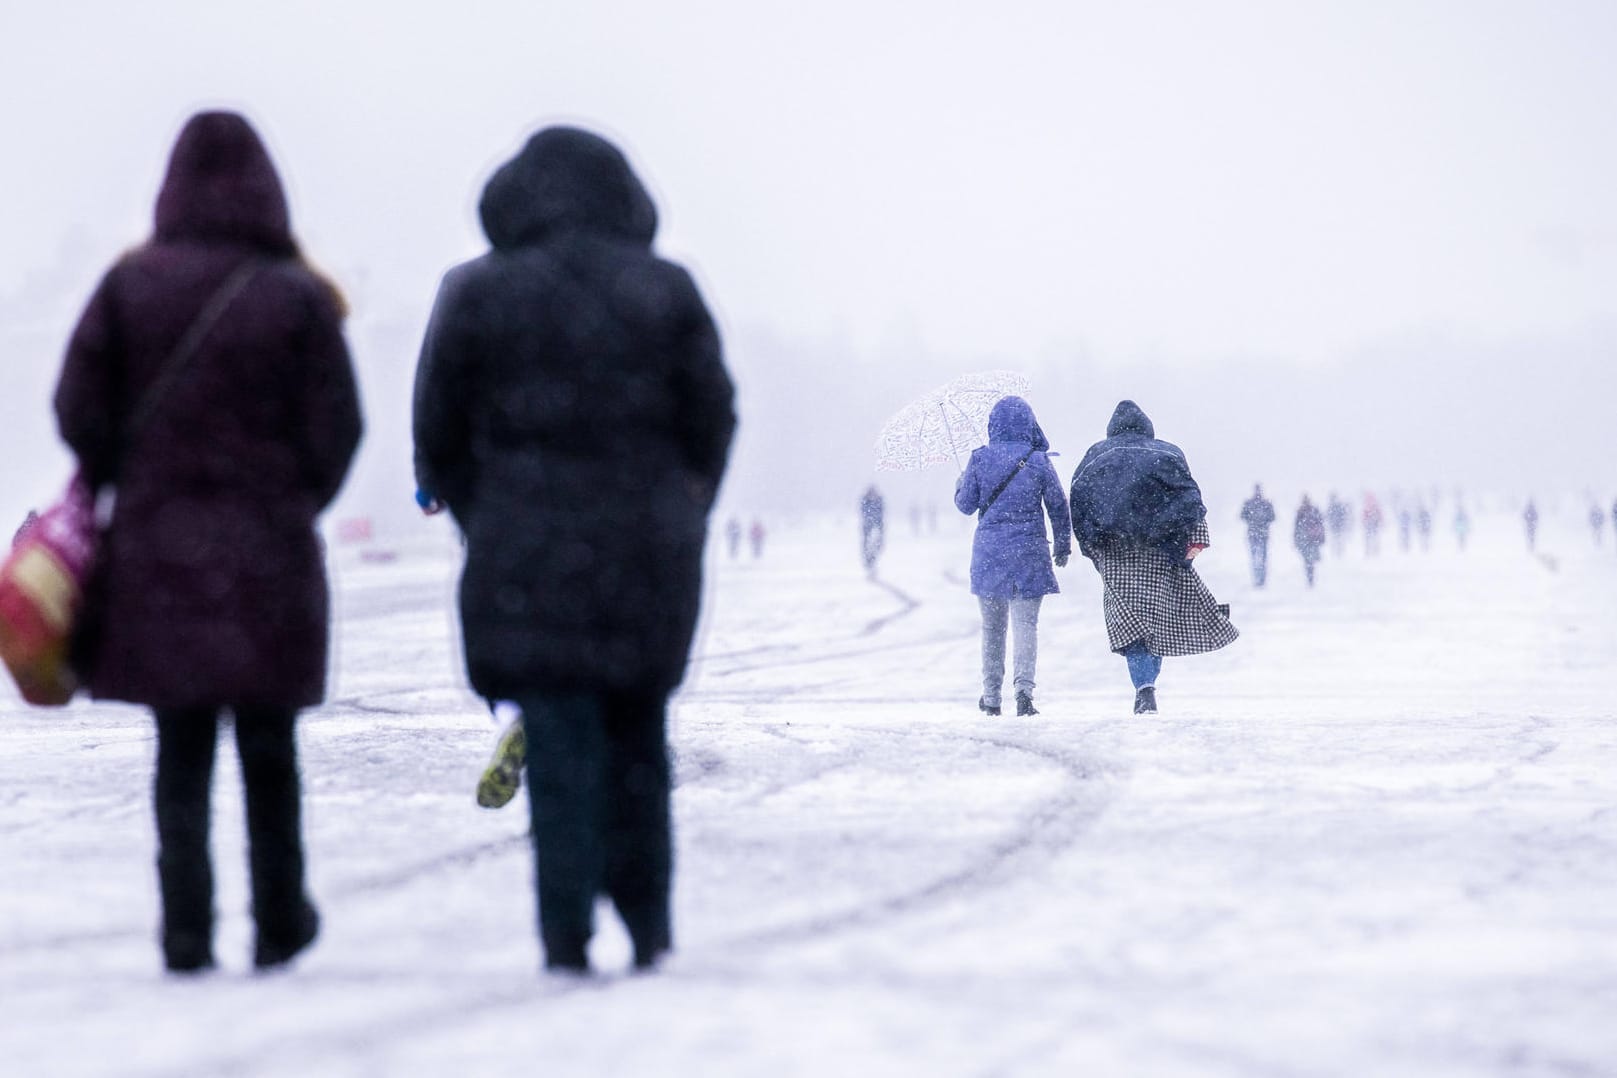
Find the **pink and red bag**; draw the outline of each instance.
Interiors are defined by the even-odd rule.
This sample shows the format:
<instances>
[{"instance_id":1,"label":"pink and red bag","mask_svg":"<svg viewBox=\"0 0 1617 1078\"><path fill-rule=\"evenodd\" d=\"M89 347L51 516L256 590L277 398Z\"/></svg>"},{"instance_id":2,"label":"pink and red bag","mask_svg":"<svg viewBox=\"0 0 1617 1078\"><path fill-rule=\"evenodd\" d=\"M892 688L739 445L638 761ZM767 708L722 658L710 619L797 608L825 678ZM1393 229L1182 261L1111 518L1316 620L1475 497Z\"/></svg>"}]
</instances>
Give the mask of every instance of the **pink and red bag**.
<instances>
[{"instance_id":1,"label":"pink and red bag","mask_svg":"<svg viewBox=\"0 0 1617 1078\"><path fill-rule=\"evenodd\" d=\"M0 569L0 655L27 703L55 707L68 703L79 685L69 660L72 638L94 561L97 535L92 491L81 475L75 474L60 500L21 530Z\"/></svg>"}]
</instances>

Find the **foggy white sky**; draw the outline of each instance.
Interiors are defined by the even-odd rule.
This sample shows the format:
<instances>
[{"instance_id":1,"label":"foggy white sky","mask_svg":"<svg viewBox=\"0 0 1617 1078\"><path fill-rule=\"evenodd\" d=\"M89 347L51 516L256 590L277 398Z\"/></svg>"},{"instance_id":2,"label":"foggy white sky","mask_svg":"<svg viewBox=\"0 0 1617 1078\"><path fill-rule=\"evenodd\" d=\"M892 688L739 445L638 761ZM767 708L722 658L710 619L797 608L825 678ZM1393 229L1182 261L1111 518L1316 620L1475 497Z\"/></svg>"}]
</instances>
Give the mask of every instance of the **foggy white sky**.
<instances>
[{"instance_id":1,"label":"foggy white sky","mask_svg":"<svg viewBox=\"0 0 1617 1078\"><path fill-rule=\"evenodd\" d=\"M0 143L7 181L0 207L0 317L51 342L44 376L8 355L9 407L42 407L64 334L101 266L144 234L169 144L194 109L218 104L245 110L267 138L292 194L294 229L355 300L354 334L377 439L399 438L417 332L442 268L483 248L472 208L486 174L541 121L576 120L620 138L656 195L665 221L660 248L696 269L731 343L732 362L758 410L786 397L764 342L784 342L816 377L858 398L848 439L868 447L866 421L969 366L1167 371L1320 368L1435 341L1461 365L1469 351L1555 363L1569 349L1586 383L1555 387L1578 402L1615 389L1608 362L1617 338L1617 63L1617 5L1602 2L1216 3L641 3L161 2L62 2L0 6ZM1209 408L1227 415L1249 392Z\"/></svg>"}]
</instances>

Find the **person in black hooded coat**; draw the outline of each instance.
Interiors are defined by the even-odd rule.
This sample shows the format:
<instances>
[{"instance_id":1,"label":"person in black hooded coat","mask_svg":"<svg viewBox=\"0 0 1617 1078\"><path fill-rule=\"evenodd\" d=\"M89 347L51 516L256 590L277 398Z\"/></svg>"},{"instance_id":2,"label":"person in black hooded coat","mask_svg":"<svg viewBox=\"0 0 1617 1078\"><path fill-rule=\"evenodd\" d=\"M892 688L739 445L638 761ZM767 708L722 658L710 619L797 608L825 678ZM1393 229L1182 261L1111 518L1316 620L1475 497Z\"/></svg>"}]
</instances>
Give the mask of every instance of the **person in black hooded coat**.
<instances>
[{"instance_id":1,"label":"person in black hooded coat","mask_svg":"<svg viewBox=\"0 0 1617 1078\"><path fill-rule=\"evenodd\" d=\"M650 249L658 220L649 196L616 146L577 128L551 127L538 132L486 185L479 209L492 250L449 271L440 288L421 353L413 398L417 481L449 507L466 538L460 609L469 679L479 695L517 702L524 720L542 943L549 968L585 971L595 897L607 893L624 919L641 968L670 948L669 898L672 864L665 716L667 696L682 680L698 612L707 523L735 428L733 391L712 320L689 274Z\"/></svg>"},{"instance_id":2,"label":"person in black hooded coat","mask_svg":"<svg viewBox=\"0 0 1617 1078\"><path fill-rule=\"evenodd\" d=\"M1155 438L1152 422L1134 402L1125 400L1119 403L1107 427L1107 438L1091 447L1075 471L1069 499L1073 526L1082 553L1093 562L1103 578L1103 608L1111 650L1124 656L1136 690L1135 713L1156 712L1155 683L1164 656L1179 656L1211 651L1231 643L1239 635L1191 565L1191 560L1210 544L1202 498L1180 448Z\"/></svg>"}]
</instances>

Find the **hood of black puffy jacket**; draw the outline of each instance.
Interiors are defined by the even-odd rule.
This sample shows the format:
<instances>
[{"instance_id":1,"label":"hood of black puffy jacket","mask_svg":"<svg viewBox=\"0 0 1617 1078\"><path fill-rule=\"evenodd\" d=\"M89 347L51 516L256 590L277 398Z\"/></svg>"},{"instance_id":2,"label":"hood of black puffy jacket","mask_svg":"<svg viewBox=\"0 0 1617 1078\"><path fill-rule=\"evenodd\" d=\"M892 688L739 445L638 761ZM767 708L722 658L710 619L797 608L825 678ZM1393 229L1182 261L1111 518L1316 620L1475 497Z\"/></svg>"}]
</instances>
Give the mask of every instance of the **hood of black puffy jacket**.
<instances>
[{"instance_id":1,"label":"hood of black puffy jacket","mask_svg":"<svg viewBox=\"0 0 1617 1078\"><path fill-rule=\"evenodd\" d=\"M1030 405L1022 397L1008 396L998 401L991 411L988 422L989 443L1012 443L1028 445L1040 452L1048 450L1049 444L1036 419Z\"/></svg>"},{"instance_id":2,"label":"hood of black puffy jacket","mask_svg":"<svg viewBox=\"0 0 1617 1078\"><path fill-rule=\"evenodd\" d=\"M1106 432L1107 438L1128 434L1138 434L1148 438L1155 438L1154 425L1139 406L1130 400L1124 400L1118 404L1108 425Z\"/></svg>"},{"instance_id":3,"label":"hood of black puffy jacket","mask_svg":"<svg viewBox=\"0 0 1617 1078\"><path fill-rule=\"evenodd\" d=\"M483 190L479 210L484 231L495 248L507 249L542 243L559 234L574 232L609 236L650 246L659 220L651 198L617 146L597 135L574 127L556 126L543 129L530 138L519 153L496 171Z\"/></svg>"}]
</instances>

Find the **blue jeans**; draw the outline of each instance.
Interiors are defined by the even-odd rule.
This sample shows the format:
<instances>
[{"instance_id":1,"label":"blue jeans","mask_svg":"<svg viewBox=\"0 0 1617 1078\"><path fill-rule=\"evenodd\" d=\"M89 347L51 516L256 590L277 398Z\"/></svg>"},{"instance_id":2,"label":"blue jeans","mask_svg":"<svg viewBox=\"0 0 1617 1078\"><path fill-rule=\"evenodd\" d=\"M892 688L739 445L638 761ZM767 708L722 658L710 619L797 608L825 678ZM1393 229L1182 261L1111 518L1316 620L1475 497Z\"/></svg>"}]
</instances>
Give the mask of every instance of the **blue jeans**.
<instances>
[{"instance_id":1,"label":"blue jeans","mask_svg":"<svg viewBox=\"0 0 1617 1078\"><path fill-rule=\"evenodd\" d=\"M1154 686L1162 664L1162 657L1150 653L1143 641L1136 641L1121 652L1127 663L1132 682L1136 689Z\"/></svg>"}]
</instances>

